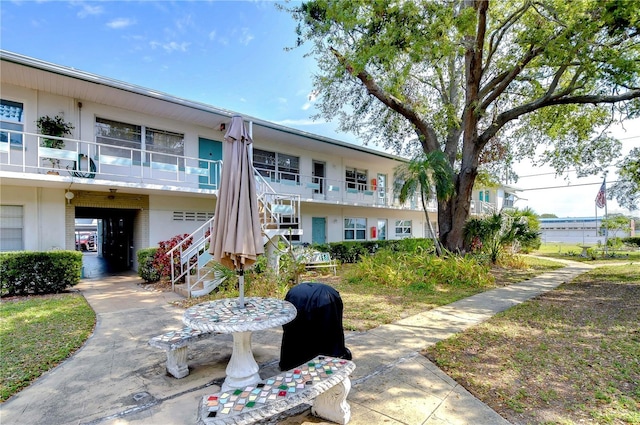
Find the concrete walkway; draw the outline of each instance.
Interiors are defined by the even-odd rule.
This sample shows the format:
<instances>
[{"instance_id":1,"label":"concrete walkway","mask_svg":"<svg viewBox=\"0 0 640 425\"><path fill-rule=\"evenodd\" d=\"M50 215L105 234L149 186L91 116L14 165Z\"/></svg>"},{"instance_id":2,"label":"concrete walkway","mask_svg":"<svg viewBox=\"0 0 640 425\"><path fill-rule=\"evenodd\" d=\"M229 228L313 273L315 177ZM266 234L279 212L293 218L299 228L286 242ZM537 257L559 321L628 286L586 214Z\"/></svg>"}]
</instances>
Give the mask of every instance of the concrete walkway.
<instances>
[{"instance_id":1,"label":"concrete walkway","mask_svg":"<svg viewBox=\"0 0 640 425\"><path fill-rule=\"evenodd\" d=\"M205 394L217 391L224 377L224 370L231 354L231 335L221 335L198 342L190 351L190 375L180 380L165 374L165 353L146 344L150 337L181 326L182 309L168 303L181 297L173 293L149 291L138 285L140 280L135 274L92 280L84 280L77 286L97 313L97 324L93 335L75 355L0 406L0 421L3 425L44 424L117 424L164 425L195 424L199 399ZM567 262L567 267L518 284L485 292L366 332L348 333L346 339L357 367L352 377L352 388L348 400L352 407L352 425L395 424L420 424L429 425L452 424L509 424L502 417L474 397L425 358L418 353L426 347L487 319L497 313L553 288L592 268L582 263ZM281 329L257 332L253 336L254 353L263 377L276 374L282 333ZM289 425L325 423L310 416L309 410L300 409L297 413L270 422Z\"/></svg>"}]
</instances>

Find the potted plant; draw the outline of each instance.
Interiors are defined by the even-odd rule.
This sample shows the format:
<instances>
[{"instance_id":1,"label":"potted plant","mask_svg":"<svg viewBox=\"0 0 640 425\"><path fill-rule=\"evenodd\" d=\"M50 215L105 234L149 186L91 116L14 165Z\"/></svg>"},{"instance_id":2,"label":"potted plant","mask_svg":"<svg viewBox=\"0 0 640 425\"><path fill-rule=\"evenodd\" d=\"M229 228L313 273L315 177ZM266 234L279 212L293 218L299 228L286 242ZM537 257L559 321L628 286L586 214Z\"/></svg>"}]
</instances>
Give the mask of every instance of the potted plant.
<instances>
[{"instance_id":1,"label":"potted plant","mask_svg":"<svg viewBox=\"0 0 640 425\"><path fill-rule=\"evenodd\" d=\"M70 123L65 122L62 117L57 115L52 118L46 115L39 118L36 122L40 134L59 137L63 137L71 134L71 130L75 127ZM49 148L61 149L64 145L64 141L59 139L41 138L41 146ZM52 167L56 167L59 163L59 159L49 158L48 159L51 163Z\"/></svg>"}]
</instances>

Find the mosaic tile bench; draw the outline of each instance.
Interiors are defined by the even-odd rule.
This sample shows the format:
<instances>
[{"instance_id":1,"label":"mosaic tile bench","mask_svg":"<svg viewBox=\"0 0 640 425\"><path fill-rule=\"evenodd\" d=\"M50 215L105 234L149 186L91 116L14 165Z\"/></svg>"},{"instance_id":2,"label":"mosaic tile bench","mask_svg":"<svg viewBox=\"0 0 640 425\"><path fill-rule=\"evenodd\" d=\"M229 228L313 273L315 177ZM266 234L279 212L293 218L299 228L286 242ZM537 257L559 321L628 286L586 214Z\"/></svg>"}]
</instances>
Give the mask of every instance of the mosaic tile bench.
<instances>
[{"instance_id":1,"label":"mosaic tile bench","mask_svg":"<svg viewBox=\"0 0 640 425\"><path fill-rule=\"evenodd\" d=\"M341 424L347 424L350 419L350 407L346 400L351 387L349 376L355 368L355 364L351 361L332 357L318 356L305 364L254 384L239 389L224 391L209 395L203 397L198 408L198 424L205 425L250 424L276 415L303 403L312 402L312 414L321 418Z\"/></svg>"},{"instance_id":2,"label":"mosaic tile bench","mask_svg":"<svg viewBox=\"0 0 640 425\"><path fill-rule=\"evenodd\" d=\"M206 332L186 327L179 330L171 331L151 338L148 343L152 346L166 351L167 359L166 370L176 378L182 378L188 375L189 371L187 363L187 351L188 345L201 339L213 336L214 332Z\"/></svg>"}]
</instances>

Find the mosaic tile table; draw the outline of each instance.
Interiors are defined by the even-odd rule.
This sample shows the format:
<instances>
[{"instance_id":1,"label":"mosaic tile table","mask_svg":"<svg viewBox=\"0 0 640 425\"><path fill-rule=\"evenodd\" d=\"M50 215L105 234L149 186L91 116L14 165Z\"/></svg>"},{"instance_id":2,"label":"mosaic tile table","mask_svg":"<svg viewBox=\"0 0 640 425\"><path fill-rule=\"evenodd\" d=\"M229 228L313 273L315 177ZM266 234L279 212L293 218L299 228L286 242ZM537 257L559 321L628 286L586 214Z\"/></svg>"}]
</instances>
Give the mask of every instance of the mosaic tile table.
<instances>
[{"instance_id":1,"label":"mosaic tile table","mask_svg":"<svg viewBox=\"0 0 640 425\"><path fill-rule=\"evenodd\" d=\"M348 423L350 419L350 407L346 401L351 385L349 376L355 368L355 364L347 360L323 356L319 356L298 367L245 387L203 396L198 409L198 423L207 425L222 424L248 424L268 418L303 403L313 402L312 413L322 418L342 424Z\"/></svg>"},{"instance_id":2,"label":"mosaic tile table","mask_svg":"<svg viewBox=\"0 0 640 425\"><path fill-rule=\"evenodd\" d=\"M291 321L295 318L297 311L294 305L286 301L272 298L245 297L245 307L238 306L235 298L222 299L196 305L186 310L183 316L183 322L189 327L203 331L233 334L233 345L232 354L226 370L227 375L222 387L223 391L233 388L240 388L261 381L258 373L259 367L255 361L251 347L251 336L253 331L263 330L282 325Z\"/></svg>"}]
</instances>

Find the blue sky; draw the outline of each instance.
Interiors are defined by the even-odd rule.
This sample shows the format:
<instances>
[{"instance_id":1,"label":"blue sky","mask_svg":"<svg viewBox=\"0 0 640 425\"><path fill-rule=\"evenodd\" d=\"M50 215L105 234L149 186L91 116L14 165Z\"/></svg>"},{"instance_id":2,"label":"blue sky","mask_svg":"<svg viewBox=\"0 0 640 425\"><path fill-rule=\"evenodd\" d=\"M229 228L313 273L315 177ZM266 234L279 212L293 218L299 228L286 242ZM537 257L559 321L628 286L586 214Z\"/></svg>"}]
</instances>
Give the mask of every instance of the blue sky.
<instances>
[{"instance_id":1,"label":"blue sky","mask_svg":"<svg viewBox=\"0 0 640 425\"><path fill-rule=\"evenodd\" d=\"M1 3L2 21L1 44L3 49L149 88L184 98L198 101L315 133L335 136L335 126L314 122L309 118L313 111L309 96L312 91L311 76L316 65L312 58L303 58L306 48L284 50L295 45L295 23L288 13L278 10L272 1L46 1L3 1ZM356 141L342 133L340 138L347 141Z\"/></svg>"},{"instance_id":2,"label":"blue sky","mask_svg":"<svg viewBox=\"0 0 640 425\"><path fill-rule=\"evenodd\" d=\"M336 124L311 121L311 115L315 114L312 81L315 64L314 58L305 58L306 47L285 51L296 43L295 23L288 13L278 10L272 1L22 1L0 0L0 47L6 50L115 79L266 120L301 130L354 143L358 142L352 134L336 133ZM530 167L524 164L517 168L522 177L516 185L523 189L566 186L562 189L524 190L519 207L529 206L539 213L554 213L560 216L593 216L595 199L602 176L580 179L572 178L571 183L581 186L567 186L567 182L550 174L538 175L551 170ZM640 119L614 130L614 134L623 140L625 152L640 145ZM610 202L609 211L616 211L617 203Z\"/></svg>"}]
</instances>

